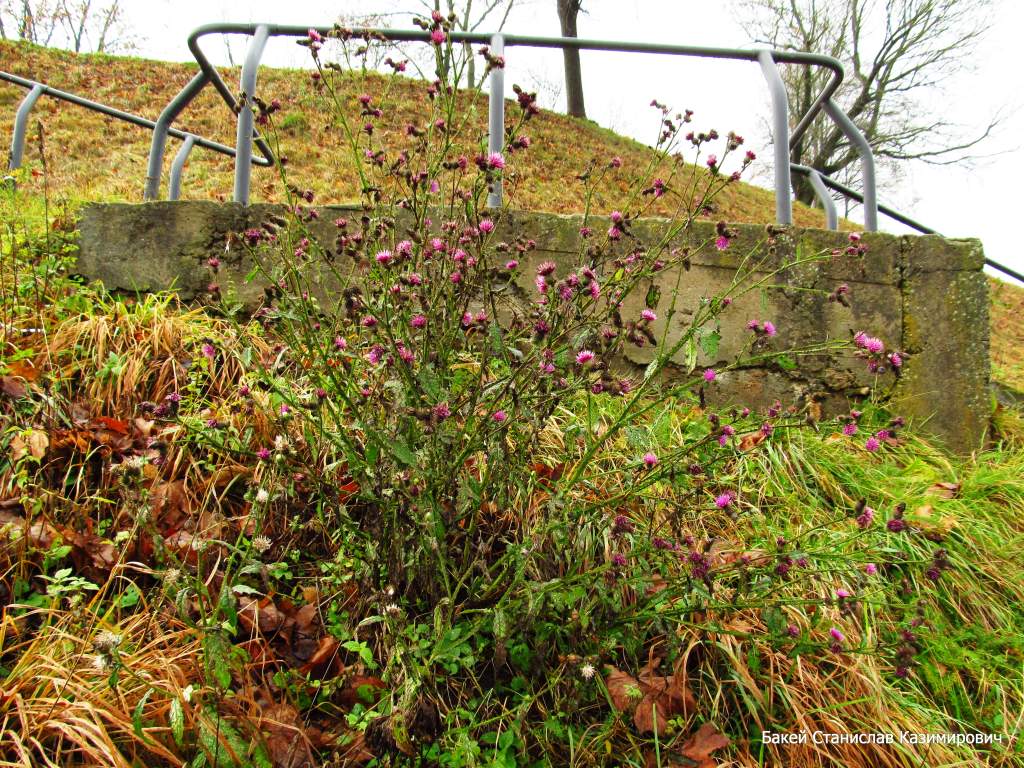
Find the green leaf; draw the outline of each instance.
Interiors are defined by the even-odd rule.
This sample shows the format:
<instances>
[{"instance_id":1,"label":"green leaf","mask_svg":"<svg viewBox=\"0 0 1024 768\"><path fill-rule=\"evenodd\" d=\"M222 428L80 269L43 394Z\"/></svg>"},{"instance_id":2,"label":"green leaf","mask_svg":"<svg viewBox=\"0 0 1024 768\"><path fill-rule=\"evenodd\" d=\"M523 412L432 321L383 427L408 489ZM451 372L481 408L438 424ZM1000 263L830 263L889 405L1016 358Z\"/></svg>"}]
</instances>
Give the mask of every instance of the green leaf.
<instances>
[{"instance_id":1,"label":"green leaf","mask_svg":"<svg viewBox=\"0 0 1024 768\"><path fill-rule=\"evenodd\" d=\"M647 292L645 299L646 307L650 309L656 309L661 297L661 288L656 283L651 285Z\"/></svg>"},{"instance_id":2,"label":"green leaf","mask_svg":"<svg viewBox=\"0 0 1024 768\"><path fill-rule=\"evenodd\" d=\"M716 329L711 331L706 331L701 334L700 343L702 349L707 356L713 360L717 356L721 337L720 331Z\"/></svg>"},{"instance_id":3,"label":"green leaf","mask_svg":"<svg viewBox=\"0 0 1024 768\"><path fill-rule=\"evenodd\" d=\"M138 702L134 709L132 718L134 734L146 743L150 743L149 738L144 734L142 717L144 708L148 700L154 689L149 688Z\"/></svg>"},{"instance_id":4,"label":"green leaf","mask_svg":"<svg viewBox=\"0 0 1024 768\"><path fill-rule=\"evenodd\" d=\"M396 459L397 459L408 466L412 466L416 464L417 460L415 455L405 443L397 439L392 444L392 451Z\"/></svg>"},{"instance_id":5,"label":"green leaf","mask_svg":"<svg viewBox=\"0 0 1024 768\"><path fill-rule=\"evenodd\" d=\"M428 364L418 369L417 376L421 386L432 402L435 402L441 399L441 389L439 380L435 370L433 364Z\"/></svg>"},{"instance_id":6,"label":"green leaf","mask_svg":"<svg viewBox=\"0 0 1024 768\"><path fill-rule=\"evenodd\" d=\"M798 366L792 359L785 355L781 355L776 358L776 361L780 368L787 371L793 370Z\"/></svg>"},{"instance_id":7,"label":"green leaf","mask_svg":"<svg viewBox=\"0 0 1024 768\"><path fill-rule=\"evenodd\" d=\"M141 592L135 584L130 584L128 588L119 596L117 603L120 608L125 609L132 607L138 604L141 598Z\"/></svg>"},{"instance_id":8,"label":"green leaf","mask_svg":"<svg viewBox=\"0 0 1024 768\"><path fill-rule=\"evenodd\" d=\"M693 372L696 367L697 361L697 344L693 334L687 338L684 346L685 362L685 366L688 374Z\"/></svg>"},{"instance_id":9,"label":"green leaf","mask_svg":"<svg viewBox=\"0 0 1024 768\"><path fill-rule=\"evenodd\" d=\"M184 714L180 698L176 697L170 703L169 717L172 735L176 744L182 746L184 735Z\"/></svg>"}]
</instances>

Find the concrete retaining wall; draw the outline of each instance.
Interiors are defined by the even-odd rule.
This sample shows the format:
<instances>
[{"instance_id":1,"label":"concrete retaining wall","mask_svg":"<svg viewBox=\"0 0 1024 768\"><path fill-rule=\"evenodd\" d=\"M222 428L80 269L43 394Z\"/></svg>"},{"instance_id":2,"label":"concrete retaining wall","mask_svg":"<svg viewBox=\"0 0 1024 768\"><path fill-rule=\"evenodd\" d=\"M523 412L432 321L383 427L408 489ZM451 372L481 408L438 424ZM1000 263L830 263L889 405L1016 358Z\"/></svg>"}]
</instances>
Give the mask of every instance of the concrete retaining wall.
<instances>
[{"instance_id":1,"label":"concrete retaining wall","mask_svg":"<svg viewBox=\"0 0 1024 768\"><path fill-rule=\"evenodd\" d=\"M844 255L786 270L773 281L779 288L753 291L739 298L722 317L722 340L714 361L703 357L698 364L713 365L730 360L751 336L745 326L748 319L771 319L780 329L774 344L779 348L850 336L860 329L907 353L901 379L893 389L888 374L879 390L889 394L892 408L953 449L964 453L981 445L990 410L987 283L982 272L983 254L978 240L946 240L937 236L909 237L875 233L863 237L868 249L864 256ZM242 302L259 302L264 286L243 281L252 266L241 247L225 248L231 234L259 225L280 208L199 202L91 205L82 214L79 271L113 289L153 291L174 287L186 301L204 293L211 277L205 261L215 254L223 264L218 283L231 286ZM757 407L779 400L786 404L816 399L827 413L841 412L863 396L873 380L862 361L845 354L804 358L792 372L774 368L750 368L728 373L714 390L714 400ZM729 284L743 256L754 250L770 254L768 264L783 264L795 257L847 246L846 235L819 230L792 228L768 240L765 227L736 225L738 236L727 250L694 249L689 272L662 272L660 282L666 296L679 279L682 307L693 307ZM575 266L581 218L507 211L499 219L498 236L530 236L539 244L522 268L524 290L530 291L534 265L545 260ZM354 214L352 208L325 208L311 229L328 245L335 239L334 218ZM664 220L638 221L631 230L642 240L652 242L667 230ZM678 246L713 240L713 224L698 224ZM842 282L850 285L850 308L828 300L828 294ZM643 299L642 291L624 305L624 317L638 317ZM651 349L638 349L629 354L629 363L643 367L650 359Z\"/></svg>"}]
</instances>

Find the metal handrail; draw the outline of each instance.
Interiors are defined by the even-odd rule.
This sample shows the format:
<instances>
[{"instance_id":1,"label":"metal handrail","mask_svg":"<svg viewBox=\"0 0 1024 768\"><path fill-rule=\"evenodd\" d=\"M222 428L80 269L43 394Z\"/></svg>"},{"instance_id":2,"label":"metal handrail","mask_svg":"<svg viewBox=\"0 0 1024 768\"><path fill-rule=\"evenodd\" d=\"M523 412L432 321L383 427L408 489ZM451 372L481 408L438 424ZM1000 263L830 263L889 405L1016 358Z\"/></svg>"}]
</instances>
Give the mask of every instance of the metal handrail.
<instances>
[{"instance_id":1,"label":"metal handrail","mask_svg":"<svg viewBox=\"0 0 1024 768\"><path fill-rule=\"evenodd\" d=\"M53 87L37 81L0 71L0 80L28 89L29 92L19 105L14 122L14 129L8 166L9 171L17 170L22 165L29 114L40 97L44 95L74 104L128 123L156 131L160 123ZM182 130L170 128L167 133L172 136L185 140L190 149L196 145L230 156L235 156L236 148L213 141ZM273 159L253 160L259 164L270 166ZM177 182L180 189L180 167L177 172ZM172 168L172 185L175 179Z\"/></svg>"},{"instance_id":2,"label":"metal handrail","mask_svg":"<svg viewBox=\"0 0 1024 768\"><path fill-rule=\"evenodd\" d=\"M573 38L458 32L449 32L451 42L486 44L503 49L512 46L662 54L759 62L769 84L773 107L773 135L776 146L775 183L778 224L792 224L792 209L787 150L799 140L820 111L838 110L831 99L841 84L844 74L842 64L833 57L811 53L773 50L767 51L592 40ZM172 102L178 113L188 104L208 81L242 121L248 121L251 114L250 102L255 86L260 57L268 37L307 37L311 28L326 36L334 28L290 25L225 23L204 25L193 31L188 38L188 46L200 68L199 76L206 80L193 89L191 82ZM779 63L821 66L833 74L791 134L788 124L788 102L775 66ZM253 36L242 72L242 101L237 100L199 45L200 38L212 34L238 34ZM495 127L503 126L504 99L503 94L504 72L496 67L491 74L491 93L503 96L490 100L489 147L500 146L503 135L495 136ZM377 36L396 41L431 41L429 30L351 29L354 36ZM248 169L236 154L235 201L247 204L249 200ZM852 122L840 126L858 152L870 152L870 148ZM163 157L162 137L154 132L150 168L159 174L159 164L155 160ZM147 183L146 198L154 199L159 188L159 179L151 176ZM874 198L874 178L865 174L869 209ZM488 204L500 205L500 179L492 189ZM239 128L239 152L244 156L251 134L244 134ZM861 158L865 169L873 168L873 157ZM269 158L269 150L261 145L257 136L256 144Z\"/></svg>"}]
</instances>

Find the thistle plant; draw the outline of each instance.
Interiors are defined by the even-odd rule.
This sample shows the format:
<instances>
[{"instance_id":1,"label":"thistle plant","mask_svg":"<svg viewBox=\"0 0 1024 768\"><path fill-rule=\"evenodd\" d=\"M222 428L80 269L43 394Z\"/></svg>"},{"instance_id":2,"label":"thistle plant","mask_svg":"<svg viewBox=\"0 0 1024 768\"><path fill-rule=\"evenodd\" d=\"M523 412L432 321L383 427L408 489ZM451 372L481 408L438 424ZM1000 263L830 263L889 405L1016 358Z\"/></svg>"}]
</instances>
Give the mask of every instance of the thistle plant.
<instances>
[{"instance_id":1,"label":"thistle plant","mask_svg":"<svg viewBox=\"0 0 1024 768\"><path fill-rule=\"evenodd\" d=\"M889 608L876 602L879 572L915 567L877 550L899 525L883 529L866 506L837 509L827 526L836 536L792 522L789 535L724 542L711 532L732 524L738 535L761 513L743 478L746 458L803 429L831 428L853 441L863 417L855 410L830 423L782 402L757 412L739 403L715 411L708 396L732 370L843 352L860 355L876 376L897 374L903 359L868 334L786 348L777 343L783 317L750 317L741 356L718 368L697 365L701 354L717 360L720 320L748 292L771 290L780 273L836 254L800 254L779 264L771 245L786 232L769 228L760 246L738 256L739 267L723 291L683 307L679 289L696 254L734 249L736 233L724 222L700 239L693 223L713 212L715 196L756 161L739 134L689 130L695 114L652 102L659 125L650 167L626 170L618 157L597 160L581 174L582 215L574 258L552 258L503 211L486 208L487 194L499 181L514 201L516 156L531 149L530 123L539 114L535 95L516 86L516 113L507 123L500 152L487 152L457 86L461 59L452 56L449 19L437 13L419 23L430 32L438 68L398 150L382 141L389 124L387 89L346 102L335 85L343 69L322 59L324 37L310 31L315 88L327 104L363 186L360 205L334 218L334 238L317 236L324 211L280 169L290 196L286 216L239 234L235 247L253 259L267 295L254 317L279 343L244 385L243 401L259 395L278 435L274 443L245 445L243 459L253 465L254 514L263 514L271 499L292 498L332 528L360 596L346 632L373 649L389 691L366 721L365 743L377 754L437 756L487 727L462 723L460 709L474 704L495 718L575 695L588 706L602 702L595 669L639 664L649 657L683 658L676 627L728 631L732 618L750 610L763 618L775 642L797 654L896 653L899 675L911 668L918 623L890 647L859 632L870 612ZM594 210L595 192L631 173L630 190L614 210ZM654 202L672 201L674 215L655 230L639 223ZM866 451L880 450L903 425L897 421L868 437ZM337 27L331 37L365 46L387 42ZM278 104L256 100L261 122L272 137ZM650 362L642 369L625 362L633 349L646 348ZM937 576L946 567L939 555L919 567ZM486 70L505 66L502 58L481 50ZM862 255L865 245L854 236L844 257ZM839 286L829 298L848 303L849 287ZM707 172L683 174L687 162L701 164ZM395 78L407 62L388 56ZM610 677L604 687L619 710ZM515 742L528 754L539 745Z\"/></svg>"}]
</instances>

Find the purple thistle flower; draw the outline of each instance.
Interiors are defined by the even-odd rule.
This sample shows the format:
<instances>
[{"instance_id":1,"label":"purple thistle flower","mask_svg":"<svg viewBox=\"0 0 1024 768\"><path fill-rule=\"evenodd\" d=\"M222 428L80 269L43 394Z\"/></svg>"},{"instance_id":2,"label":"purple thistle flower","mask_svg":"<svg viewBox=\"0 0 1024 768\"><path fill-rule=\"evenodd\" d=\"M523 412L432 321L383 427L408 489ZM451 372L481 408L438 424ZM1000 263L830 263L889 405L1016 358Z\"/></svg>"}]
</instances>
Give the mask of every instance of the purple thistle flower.
<instances>
[{"instance_id":1,"label":"purple thistle flower","mask_svg":"<svg viewBox=\"0 0 1024 768\"><path fill-rule=\"evenodd\" d=\"M729 238L724 236L720 236L716 238L715 243L716 249L720 251L726 250L729 246L730 242Z\"/></svg>"},{"instance_id":2,"label":"purple thistle flower","mask_svg":"<svg viewBox=\"0 0 1024 768\"><path fill-rule=\"evenodd\" d=\"M490 169L499 170L504 169L506 165L505 160L502 154L497 152L489 154L487 164Z\"/></svg>"},{"instance_id":3,"label":"purple thistle flower","mask_svg":"<svg viewBox=\"0 0 1024 768\"><path fill-rule=\"evenodd\" d=\"M867 575L872 576L877 574L877 567L875 563L866 563L864 570Z\"/></svg>"},{"instance_id":4,"label":"purple thistle flower","mask_svg":"<svg viewBox=\"0 0 1024 768\"><path fill-rule=\"evenodd\" d=\"M646 452L643 457L643 462L648 469L652 469L657 465L659 461L657 456L652 452Z\"/></svg>"},{"instance_id":5,"label":"purple thistle flower","mask_svg":"<svg viewBox=\"0 0 1024 768\"><path fill-rule=\"evenodd\" d=\"M450 408L445 401L434 406L433 411L433 415L440 421L448 418L451 414Z\"/></svg>"},{"instance_id":6,"label":"purple thistle flower","mask_svg":"<svg viewBox=\"0 0 1024 768\"><path fill-rule=\"evenodd\" d=\"M852 436L856 434L858 430L857 424L854 422L847 422L844 426L842 431L844 435L848 436Z\"/></svg>"},{"instance_id":7,"label":"purple thistle flower","mask_svg":"<svg viewBox=\"0 0 1024 768\"><path fill-rule=\"evenodd\" d=\"M775 325L770 321L764 321L762 325L762 330L766 336L771 337L775 336L777 332Z\"/></svg>"},{"instance_id":8,"label":"purple thistle flower","mask_svg":"<svg viewBox=\"0 0 1024 768\"><path fill-rule=\"evenodd\" d=\"M425 327L427 323L427 319L425 315L421 314L418 314L413 316L410 320L410 324L415 328L419 329Z\"/></svg>"},{"instance_id":9,"label":"purple thistle flower","mask_svg":"<svg viewBox=\"0 0 1024 768\"><path fill-rule=\"evenodd\" d=\"M851 593L847 590L843 588L836 589L836 596L839 600L843 600L851 597Z\"/></svg>"},{"instance_id":10,"label":"purple thistle flower","mask_svg":"<svg viewBox=\"0 0 1024 768\"><path fill-rule=\"evenodd\" d=\"M641 317L644 321L648 322L652 322L656 320L657 316L655 312L648 308L641 311Z\"/></svg>"},{"instance_id":11,"label":"purple thistle flower","mask_svg":"<svg viewBox=\"0 0 1024 768\"><path fill-rule=\"evenodd\" d=\"M375 259L378 264L385 266L391 262L393 258L391 251L385 249L380 251L375 255Z\"/></svg>"},{"instance_id":12,"label":"purple thistle flower","mask_svg":"<svg viewBox=\"0 0 1024 768\"><path fill-rule=\"evenodd\" d=\"M829 631L830 636L838 643L845 641L845 637L843 633L836 627L832 627Z\"/></svg>"},{"instance_id":13,"label":"purple thistle flower","mask_svg":"<svg viewBox=\"0 0 1024 768\"><path fill-rule=\"evenodd\" d=\"M717 375L714 370L709 368L704 371L703 377L704 381L709 383L715 381Z\"/></svg>"},{"instance_id":14,"label":"purple thistle flower","mask_svg":"<svg viewBox=\"0 0 1024 768\"><path fill-rule=\"evenodd\" d=\"M867 439L864 446L868 452L874 452L878 450L880 446L879 440L872 436Z\"/></svg>"},{"instance_id":15,"label":"purple thistle flower","mask_svg":"<svg viewBox=\"0 0 1024 768\"><path fill-rule=\"evenodd\" d=\"M619 568L623 567L627 564L627 560L625 556L621 553L617 553L612 556L611 561L613 566Z\"/></svg>"},{"instance_id":16,"label":"purple thistle flower","mask_svg":"<svg viewBox=\"0 0 1024 768\"><path fill-rule=\"evenodd\" d=\"M493 231L495 227L494 222L489 219L483 219L479 225L479 229L481 233L488 234Z\"/></svg>"},{"instance_id":17,"label":"purple thistle flower","mask_svg":"<svg viewBox=\"0 0 1024 768\"><path fill-rule=\"evenodd\" d=\"M906 522L901 518L893 518L888 521L886 526L889 531L895 533L899 533L905 531L907 527Z\"/></svg>"},{"instance_id":18,"label":"purple thistle flower","mask_svg":"<svg viewBox=\"0 0 1024 768\"><path fill-rule=\"evenodd\" d=\"M440 28L435 28L431 33L431 40L433 44L439 46L443 44L446 40L447 36L444 30Z\"/></svg>"},{"instance_id":19,"label":"purple thistle flower","mask_svg":"<svg viewBox=\"0 0 1024 768\"><path fill-rule=\"evenodd\" d=\"M862 529L866 529L872 525L875 512L871 507L866 506L861 514L856 519L858 527Z\"/></svg>"},{"instance_id":20,"label":"purple thistle flower","mask_svg":"<svg viewBox=\"0 0 1024 768\"><path fill-rule=\"evenodd\" d=\"M493 420L499 423L501 423L507 420L507 413L503 410L497 410L492 416Z\"/></svg>"},{"instance_id":21,"label":"purple thistle flower","mask_svg":"<svg viewBox=\"0 0 1024 768\"><path fill-rule=\"evenodd\" d=\"M339 336L334 338L334 344L335 348L339 350L343 350L347 348L347 343L345 339Z\"/></svg>"},{"instance_id":22,"label":"purple thistle flower","mask_svg":"<svg viewBox=\"0 0 1024 768\"><path fill-rule=\"evenodd\" d=\"M505 268L510 271L515 269L519 266L519 262L514 259L508 260L505 265Z\"/></svg>"},{"instance_id":23,"label":"purple thistle flower","mask_svg":"<svg viewBox=\"0 0 1024 768\"><path fill-rule=\"evenodd\" d=\"M540 263L537 268L537 275L539 276L546 277L554 273L556 266L554 262L550 261Z\"/></svg>"},{"instance_id":24,"label":"purple thistle flower","mask_svg":"<svg viewBox=\"0 0 1024 768\"><path fill-rule=\"evenodd\" d=\"M733 498L733 494L728 491L722 494L721 494L715 498L715 504L717 508L724 509L731 505Z\"/></svg>"},{"instance_id":25,"label":"purple thistle flower","mask_svg":"<svg viewBox=\"0 0 1024 768\"><path fill-rule=\"evenodd\" d=\"M584 349L579 352L576 357L576 362L580 365L584 365L589 362L593 360L595 356L593 352L589 350Z\"/></svg>"},{"instance_id":26,"label":"purple thistle flower","mask_svg":"<svg viewBox=\"0 0 1024 768\"><path fill-rule=\"evenodd\" d=\"M212 344L208 343L204 343L201 347L203 356L211 360L213 360L216 356L216 348Z\"/></svg>"},{"instance_id":27,"label":"purple thistle flower","mask_svg":"<svg viewBox=\"0 0 1024 768\"><path fill-rule=\"evenodd\" d=\"M272 455L271 451L268 448L264 447L258 450L256 455L258 459L265 461L270 459Z\"/></svg>"}]
</instances>

